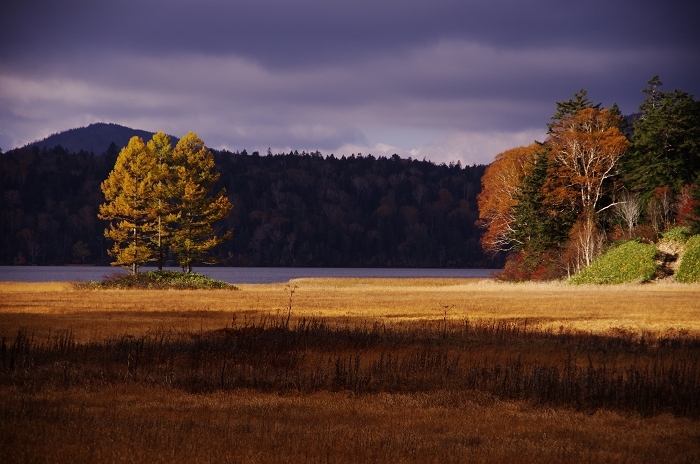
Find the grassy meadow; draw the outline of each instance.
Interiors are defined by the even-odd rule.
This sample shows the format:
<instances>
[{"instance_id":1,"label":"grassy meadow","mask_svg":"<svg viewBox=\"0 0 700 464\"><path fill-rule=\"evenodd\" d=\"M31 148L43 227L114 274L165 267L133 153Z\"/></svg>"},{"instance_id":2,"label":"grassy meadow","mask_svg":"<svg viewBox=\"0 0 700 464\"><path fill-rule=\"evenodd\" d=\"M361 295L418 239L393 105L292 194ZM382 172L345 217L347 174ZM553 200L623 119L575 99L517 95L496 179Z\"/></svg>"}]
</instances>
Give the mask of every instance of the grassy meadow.
<instances>
[{"instance_id":1,"label":"grassy meadow","mask_svg":"<svg viewBox=\"0 0 700 464\"><path fill-rule=\"evenodd\" d=\"M0 376L0 459L4 462L82 461L283 462L700 462L700 286L666 283L601 287L562 284L512 284L470 279L297 279L285 284L240 285L238 290L83 290L61 283L0 283L0 326L2 369Z\"/></svg>"}]
</instances>

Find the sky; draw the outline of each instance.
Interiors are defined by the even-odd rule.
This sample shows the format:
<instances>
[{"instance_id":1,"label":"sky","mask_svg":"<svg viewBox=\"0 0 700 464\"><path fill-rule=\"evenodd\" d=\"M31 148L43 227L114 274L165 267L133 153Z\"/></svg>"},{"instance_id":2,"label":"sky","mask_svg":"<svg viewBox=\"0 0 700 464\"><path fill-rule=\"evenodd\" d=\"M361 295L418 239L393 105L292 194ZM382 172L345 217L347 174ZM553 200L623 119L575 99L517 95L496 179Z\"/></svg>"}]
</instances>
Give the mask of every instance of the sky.
<instances>
[{"instance_id":1,"label":"sky","mask_svg":"<svg viewBox=\"0 0 700 464\"><path fill-rule=\"evenodd\" d=\"M193 130L212 148L234 151L320 151L325 155L368 154L430 160L439 163L485 164L506 149L543 140L557 101L569 100L578 89L586 89L591 100L608 108L615 101L625 115L635 112L644 97L640 91L654 75L659 75L666 91L678 88L700 97L700 2L665 0L524 1L520 0L259 0L249 1L227 0L5 0L0 3L0 148L7 151L64 130L105 121L150 131L162 131L178 137Z\"/></svg>"}]
</instances>

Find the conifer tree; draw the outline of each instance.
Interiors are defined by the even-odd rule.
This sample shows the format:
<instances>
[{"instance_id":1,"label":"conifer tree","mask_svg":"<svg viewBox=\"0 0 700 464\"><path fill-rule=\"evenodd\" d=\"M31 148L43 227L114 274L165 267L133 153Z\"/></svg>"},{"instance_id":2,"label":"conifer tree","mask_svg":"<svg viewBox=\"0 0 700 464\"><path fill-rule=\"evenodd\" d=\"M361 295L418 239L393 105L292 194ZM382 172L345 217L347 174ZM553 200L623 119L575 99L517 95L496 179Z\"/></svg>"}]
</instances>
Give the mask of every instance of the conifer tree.
<instances>
[{"instance_id":1,"label":"conifer tree","mask_svg":"<svg viewBox=\"0 0 700 464\"><path fill-rule=\"evenodd\" d=\"M173 163L172 206L178 213L171 226L170 247L177 257L180 266L187 272L191 271L193 261L205 261L210 250L231 236L230 231L220 236L213 230L213 224L226 216L232 207L223 189L214 196L208 196L220 176L214 169L215 164L213 156L196 134L190 132L179 141L172 154Z\"/></svg>"},{"instance_id":2,"label":"conifer tree","mask_svg":"<svg viewBox=\"0 0 700 464\"><path fill-rule=\"evenodd\" d=\"M677 193L684 185L691 184L700 170L700 101L683 91L664 92L658 89L662 84L656 75L648 84L648 88L642 91L648 95L639 108L642 114L634 127L634 133L624 167L627 182L634 190L650 194L656 187L669 186Z\"/></svg>"},{"instance_id":3,"label":"conifer tree","mask_svg":"<svg viewBox=\"0 0 700 464\"><path fill-rule=\"evenodd\" d=\"M601 103L594 104L593 102L588 99L586 89L581 89L580 91L574 94L573 98L566 101L560 101L556 102L556 112L551 118L552 122L548 124L548 131L551 133L559 121L568 117L574 116L583 109L592 108L599 111Z\"/></svg>"},{"instance_id":4,"label":"conifer tree","mask_svg":"<svg viewBox=\"0 0 700 464\"><path fill-rule=\"evenodd\" d=\"M520 190L516 196L516 203L513 214L516 225L513 230L511 238L516 244L515 249L541 253L549 249L558 247L567 240L568 233L576 217L576 210L560 211L550 208L552 199L548 198L548 172L551 166L548 148L543 147L527 168L527 173L523 180Z\"/></svg>"},{"instance_id":5,"label":"conifer tree","mask_svg":"<svg viewBox=\"0 0 700 464\"><path fill-rule=\"evenodd\" d=\"M173 168L172 149L169 136L162 132L157 132L148 143L147 147L154 159L154 195L152 207L156 218L156 232L153 237L156 253L156 258L159 270L162 270L164 258L171 231L168 226L176 221L177 213L173 207L172 197L173 193Z\"/></svg>"},{"instance_id":6,"label":"conifer tree","mask_svg":"<svg viewBox=\"0 0 700 464\"><path fill-rule=\"evenodd\" d=\"M101 185L106 201L99 209L99 218L110 221L109 228L104 231L105 237L114 241L114 246L107 252L116 259L111 265L120 265L129 268L134 275L142 264L154 260L154 252L150 245L156 218L152 205L155 197L154 187L157 175L155 160L146 145L140 137L132 137L127 146L119 153L113 170Z\"/></svg>"}]
</instances>

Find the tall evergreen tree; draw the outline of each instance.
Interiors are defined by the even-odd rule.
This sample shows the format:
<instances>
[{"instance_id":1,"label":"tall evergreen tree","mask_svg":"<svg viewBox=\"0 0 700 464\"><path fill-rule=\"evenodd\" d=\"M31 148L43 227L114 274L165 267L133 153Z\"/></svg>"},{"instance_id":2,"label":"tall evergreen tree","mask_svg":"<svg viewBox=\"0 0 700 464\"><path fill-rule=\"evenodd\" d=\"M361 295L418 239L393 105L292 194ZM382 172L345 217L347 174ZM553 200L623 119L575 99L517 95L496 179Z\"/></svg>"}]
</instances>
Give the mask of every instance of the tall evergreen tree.
<instances>
[{"instance_id":1,"label":"tall evergreen tree","mask_svg":"<svg viewBox=\"0 0 700 464\"><path fill-rule=\"evenodd\" d=\"M100 206L98 218L110 221L109 228L104 231L105 237L114 241L114 246L107 252L116 259L112 264L128 267L134 275L144 263L155 259L151 244L151 239L155 229L156 216L152 207L155 197L154 187L157 180L156 160L140 137L132 137L127 145L118 155L115 166L101 186L106 202Z\"/></svg>"},{"instance_id":2,"label":"tall evergreen tree","mask_svg":"<svg viewBox=\"0 0 700 464\"><path fill-rule=\"evenodd\" d=\"M232 207L223 189L213 196L209 196L211 190L219 178L219 174L214 169L215 165L213 156L195 133L188 133L177 144L172 154L174 164L173 171L173 206L178 213L172 225L172 233L170 239L170 248L177 256L178 261L183 270L190 272L194 261L205 261L209 251L230 237L230 231L218 236L213 228L213 224L226 216Z\"/></svg>"},{"instance_id":3,"label":"tall evergreen tree","mask_svg":"<svg viewBox=\"0 0 700 464\"><path fill-rule=\"evenodd\" d=\"M511 238L516 244L515 249L536 252L543 252L549 249L559 247L567 240L568 232L576 217L575 211L561 213L550 209L546 189L548 178L548 172L551 166L549 159L549 150L543 147L532 162L524 179L520 190L516 197L517 202L514 211L515 225Z\"/></svg>"},{"instance_id":4,"label":"tall evergreen tree","mask_svg":"<svg viewBox=\"0 0 700 464\"><path fill-rule=\"evenodd\" d=\"M580 91L574 94L573 98L566 101L560 101L556 102L556 112L551 118L552 122L548 124L548 132L551 132L557 124L562 119L576 115L580 111L587 108L600 109L601 103L594 104L593 102L588 99L586 90L582 88Z\"/></svg>"},{"instance_id":5,"label":"tall evergreen tree","mask_svg":"<svg viewBox=\"0 0 700 464\"><path fill-rule=\"evenodd\" d=\"M691 184L700 170L700 100L696 100L693 96L679 90L664 92L658 89L662 84L656 75L648 84L648 88L642 91L649 95L638 109L643 113L635 125L632 141L624 166L627 184L635 191L650 193L657 187L669 186L677 193L685 184Z\"/></svg>"}]
</instances>

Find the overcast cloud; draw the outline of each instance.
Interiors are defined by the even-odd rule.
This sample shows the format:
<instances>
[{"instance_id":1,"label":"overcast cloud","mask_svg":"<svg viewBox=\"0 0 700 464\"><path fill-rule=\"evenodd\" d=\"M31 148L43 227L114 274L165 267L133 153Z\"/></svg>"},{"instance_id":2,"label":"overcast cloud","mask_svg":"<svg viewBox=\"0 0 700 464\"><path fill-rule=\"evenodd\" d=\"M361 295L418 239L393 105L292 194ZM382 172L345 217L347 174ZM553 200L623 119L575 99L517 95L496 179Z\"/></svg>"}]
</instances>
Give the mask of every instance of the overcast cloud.
<instances>
[{"instance_id":1,"label":"overcast cloud","mask_svg":"<svg viewBox=\"0 0 700 464\"><path fill-rule=\"evenodd\" d=\"M60 131L102 121L177 135L194 130L210 147L252 151L313 150L339 155L355 153L425 158L438 162L489 163L501 150L543 139L557 100L567 100L582 87L588 90L589 97L607 107L616 101L625 114L634 112L644 96L639 92L653 75L659 74L667 89L679 88L700 95L700 6L690 2L613 1L569 2L554 1L364 0L341 2L327 0L183 1L5 0L0 7L0 147L6 151Z\"/></svg>"}]
</instances>

